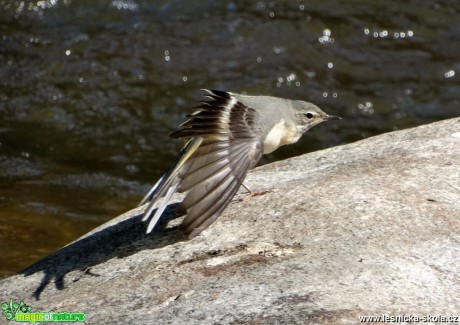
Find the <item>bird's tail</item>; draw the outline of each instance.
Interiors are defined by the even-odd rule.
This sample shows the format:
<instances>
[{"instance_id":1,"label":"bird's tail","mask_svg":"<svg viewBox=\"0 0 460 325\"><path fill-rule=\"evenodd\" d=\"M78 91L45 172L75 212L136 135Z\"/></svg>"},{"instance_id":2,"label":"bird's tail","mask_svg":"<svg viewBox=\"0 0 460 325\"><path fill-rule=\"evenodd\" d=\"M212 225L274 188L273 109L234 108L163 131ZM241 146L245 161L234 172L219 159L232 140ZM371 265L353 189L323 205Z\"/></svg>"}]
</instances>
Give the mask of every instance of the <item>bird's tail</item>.
<instances>
[{"instance_id":1,"label":"bird's tail","mask_svg":"<svg viewBox=\"0 0 460 325\"><path fill-rule=\"evenodd\" d=\"M145 211L142 221L146 221L150 219L146 232L149 233L153 230L159 219L166 208L173 194L175 193L180 182L179 173L186 162L198 148L202 141L202 137L195 137L190 139L181 150L176 160L166 174L161 177L142 200L139 205L140 206L148 202L148 206ZM154 214L155 207L157 208Z\"/></svg>"}]
</instances>

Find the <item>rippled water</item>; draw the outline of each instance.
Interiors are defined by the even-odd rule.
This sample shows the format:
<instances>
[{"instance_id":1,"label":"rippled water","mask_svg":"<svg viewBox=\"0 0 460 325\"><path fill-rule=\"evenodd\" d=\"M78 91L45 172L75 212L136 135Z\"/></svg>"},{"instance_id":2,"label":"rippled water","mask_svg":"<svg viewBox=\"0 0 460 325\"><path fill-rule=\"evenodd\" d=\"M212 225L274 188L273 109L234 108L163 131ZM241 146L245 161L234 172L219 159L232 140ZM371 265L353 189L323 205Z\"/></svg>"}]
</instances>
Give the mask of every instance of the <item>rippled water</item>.
<instances>
[{"instance_id":1,"label":"rippled water","mask_svg":"<svg viewBox=\"0 0 460 325\"><path fill-rule=\"evenodd\" d=\"M180 144L167 138L201 96L200 87L310 100L331 114L343 116L344 120L317 126L296 145L283 148L264 159L264 163L310 151L351 142L374 135L460 115L459 101L460 47L460 3L456 1L359 1L355 0L313 1L94 1L48 0L31 2L0 0L0 235L0 276L11 274L111 218L135 206L152 183L162 174L174 157Z\"/></svg>"}]
</instances>

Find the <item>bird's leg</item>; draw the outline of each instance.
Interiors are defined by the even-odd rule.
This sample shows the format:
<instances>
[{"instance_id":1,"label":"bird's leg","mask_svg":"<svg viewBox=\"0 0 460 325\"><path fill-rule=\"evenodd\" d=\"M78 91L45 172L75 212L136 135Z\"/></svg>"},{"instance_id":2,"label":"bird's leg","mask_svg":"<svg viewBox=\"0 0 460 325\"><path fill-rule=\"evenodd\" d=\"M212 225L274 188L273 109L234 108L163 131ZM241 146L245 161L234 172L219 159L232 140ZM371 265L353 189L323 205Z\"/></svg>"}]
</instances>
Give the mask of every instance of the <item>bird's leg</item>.
<instances>
[{"instance_id":1,"label":"bird's leg","mask_svg":"<svg viewBox=\"0 0 460 325\"><path fill-rule=\"evenodd\" d=\"M253 191L245 185L244 184L243 182L242 185L246 190L248 193L250 197L256 196L263 195L272 191L269 190L263 191Z\"/></svg>"}]
</instances>

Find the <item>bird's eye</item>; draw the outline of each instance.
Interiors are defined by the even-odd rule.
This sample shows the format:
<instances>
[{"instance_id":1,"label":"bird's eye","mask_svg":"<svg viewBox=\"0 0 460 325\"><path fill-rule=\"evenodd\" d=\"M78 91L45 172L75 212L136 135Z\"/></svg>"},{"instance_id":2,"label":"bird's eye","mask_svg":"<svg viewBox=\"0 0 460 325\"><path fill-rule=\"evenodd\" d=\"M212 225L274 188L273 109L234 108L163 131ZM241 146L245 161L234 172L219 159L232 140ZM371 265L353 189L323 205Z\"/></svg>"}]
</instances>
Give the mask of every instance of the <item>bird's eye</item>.
<instances>
[{"instance_id":1,"label":"bird's eye","mask_svg":"<svg viewBox=\"0 0 460 325\"><path fill-rule=\"evenodd\" d=\"M313 114L309 112L310 113L306 113L305 115L307 118L308 119L312 119L313 118Z\"/></svg>"}]
</instances>

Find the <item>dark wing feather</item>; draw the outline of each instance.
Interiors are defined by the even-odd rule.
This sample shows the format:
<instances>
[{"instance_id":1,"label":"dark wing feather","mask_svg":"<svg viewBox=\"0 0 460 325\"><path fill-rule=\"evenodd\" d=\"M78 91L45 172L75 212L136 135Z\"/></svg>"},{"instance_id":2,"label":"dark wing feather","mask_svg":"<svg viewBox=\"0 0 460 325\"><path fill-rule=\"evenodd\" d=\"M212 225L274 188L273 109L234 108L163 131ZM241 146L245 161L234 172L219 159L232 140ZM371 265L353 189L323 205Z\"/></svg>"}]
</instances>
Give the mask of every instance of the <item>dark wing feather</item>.
<instances>
[{"instance_id":1,"label":"dark wing feather","mask_svg":"<svg viewBox=\"0 0 460 325\"><path fill-rule=\"evenodd\" d=\"M152 230L161 216L175 191L187 193L178 210L185 212L186 216L181 226L190 237L194 237L215 221L229 203L238 190L248 171L256 165L263 152L261 139L253 132L253 125L256 117L255 111L239 102L230 93L212 90L206 90L209 100L201 102L197 111L189 115L189 119L180 125L180 129L172 134L173 137L186 139L187 143L171 168L148 193L141 203L150 202L142 220L150 220L147 232Z\"/></svg>"},{"instance_id":2,"label":"dark wing feather","mask_svg":"<svg viewBox=\"0 0 460 325\"><path fill-rule=\"evenodd\" d=\"M179 131L175 132L174 136L181 137L201 136L203 140L200 146L186 163L179 176L181 180L178 188L178 192L186 192L185 198L178 209L187 213L181 227L191 238L197 235L215 221L229 203L238 190L248 171L256 165L262 154L262 142L254 132L252 127L255 119L255 111L239 102L228 93L216 91L208 91L208 97L212 99L206 103L210 105L201 105L201 110L191 115L190 119L184 123Z\"/></svg>"}]
</instances>

